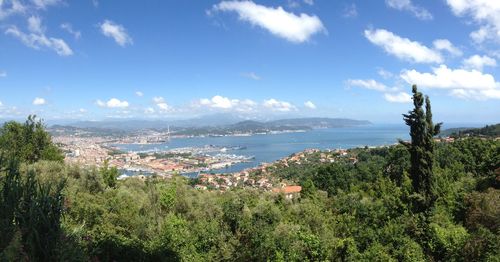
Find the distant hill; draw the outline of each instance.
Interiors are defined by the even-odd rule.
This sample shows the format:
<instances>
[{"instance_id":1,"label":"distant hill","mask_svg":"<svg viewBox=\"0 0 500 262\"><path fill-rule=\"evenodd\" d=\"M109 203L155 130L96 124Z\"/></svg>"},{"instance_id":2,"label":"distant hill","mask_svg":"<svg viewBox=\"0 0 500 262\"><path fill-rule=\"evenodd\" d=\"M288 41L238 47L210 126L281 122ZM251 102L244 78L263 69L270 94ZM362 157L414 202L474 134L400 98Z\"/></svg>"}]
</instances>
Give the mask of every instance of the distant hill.
<instances>
[{"instance_id":1,"label":"distant hill","mask_svg":"<svg viewBox=\"0 0 500 262\"><path fill-rule=\"evenodd\" d=\"M314 129L323 128L330 128L349 127L365 125L371 124L371 122L364 120L357 120L341 118L295 118L293 119L286 119L278 120L267 122L269 124L279 126L306 126Z\"/></svg>"},{"instance_id":2,"label":"distant hill","mask_svg":"<svg viewBox=\"0 0 500 262\"><path fill-rule=\"evenodd\" d=\"M215 114L202 116L189 119L157 119L153 120L135 119L121 120L123 119L115 119L100 121L82 121L71 123L66 123L63 125L67 126L81 128L96 128L106 130L137 131L148 129L152 129L161 130L169 128L167 127L186 128L213 127L217 127L229 125L248 119L232 114L222 114Z\"/></svg>"},{"instance_id":3,"label":"distant hill","mask_svg":"<svg viewBox=\"0 0 500 262\"><path fill-rule=\"evenodd\" d=\"M442 132L441 133L442 136L453 136L457 137L468 136L478 136L495 137L499 137L500 135L500 123L492 125L486 125L485 127L479 128L470 128L466 127L460 128L455 128L447 129Z\"/></svg>"},{"instance_id":4,"label":"distant hill","mask_svg":"<svg viewBox=\"0 0 500 262\"><path fill-rule=\"evenodd\" d=\"M307 130L323 128L334 128L358 126L372 124L368 121L339 118L300 118L286 119L267 121L242 120L227 124L223 124L228 121L236 120L236 118L231 119L220 120L216 123L210 121L206 119L178 120L172 121L161 120L157 121L146 120L110 121L87 121L71 124L64 126L60 125L54 126L50 129L54 130L74 132L78 129L83 131L102 134L114 131L121 133L126 132L134 132L144 130L165 130L169 127L172 133L183 135L223 135L241 133L264 133L278 131L288 131ZM196 123L190 125L191 122Z\"/></svg>"}]
</instances>

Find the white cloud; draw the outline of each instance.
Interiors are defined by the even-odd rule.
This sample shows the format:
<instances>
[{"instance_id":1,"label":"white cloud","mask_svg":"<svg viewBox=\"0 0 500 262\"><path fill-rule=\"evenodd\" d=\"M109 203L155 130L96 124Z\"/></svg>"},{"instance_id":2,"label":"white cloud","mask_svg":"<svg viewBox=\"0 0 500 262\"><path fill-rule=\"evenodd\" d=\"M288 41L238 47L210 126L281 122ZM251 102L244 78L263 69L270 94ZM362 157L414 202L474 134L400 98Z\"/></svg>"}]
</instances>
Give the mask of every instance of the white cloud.
<instances>
[{"instance_id":1,"label":"white cloud","mask_svg":"<svg viewBox=\"0 0 500 262\"><path fill-rule=\"evenodd\" d=\"M347 79L347 84L352 87L353 86L357 87L361 87L367 89L384 92L385 91L387 91L387 86L372 79L365 80L359 79L349 79L348 81Z\"/></svg>"},{"instance_id":2,"label":"white cloud","mask_svg":"<svg viewBox=\"0 0 500 262\"><path fill-rule=\"evenodd\" d=\"M235 99L231 99L217 95L213 97L211 98L213 99L202 99L201 102L202 105L207 105L214 108L228 109L231 108L239 103L239 100Z\"/></svg>"},{"instance_id":3,"label":"white cloud","mask_svg":"<svg viewBox=\"0 0 500 262\"><path fill-rule=\"evenodd\" d=\"M136 91L135 94L135 95L139 97L143 97L144 95L144 93L140 91Z\"/></svg>"},{"instance_id":4,"label":"white cloud","mask_svg":"<svg viewBox=\"0 0 500 262\"><path fill-rule=\"evenodd\" d=\"M484 66L496 67L497 65L496 60L493 58L483 55L484 56L477 55L473 55L463 61L463 64L466 69L476 69L480 71L482 71Z\"/></svg>"},{"instance_id":5,"label":"white cloud","mask_svg":"<svg viewBox=\"0 0 500 262\"><path fill-rule=\"evenodd\" d=\"M158 103L157 106L161 111L167 111L171 109L169 105L167 103L163 102L164 103Z\"/></svg>"},{"instance_id":6,"label":"white cloud","mask_svg":"<svg viewBox=\"0 0 500 262\"><path fill-rule=\"evenodd\" d=\"M129 104L126 100L122 101L116 98L112 98L106 102L100 101L102 100L97 100L96 103L98 106L108 108L125 108L129 107Z\"/></svg>"},{"instance_id":7,"label":"white cloud","mask_svg":"<svg viewBox=\"0 0 500 262\"><path fill-rule=\"evenodd\" d=\"M0 100L0 107L4 106L3 105L3 104Z\"/></svg>"},{"instance_id":8,"label":"white cloud","mask_svg":"<svg viewBox=\"0 0 500 262\"><path fill-rule=\"evenodd\" d=\"M315 109L318 107L311 101L306 101L304 104L304 106L310 109Z\"/></svg>"},{"instance_id":9,"label":"white cloud","mask_svg":"<svg viewBox=\"0 0 500 262\"><path fill-rule=\"evenodd\" d=\"M285 101L280 101L272 98L272 99L265 100L263 104L264 107L273 111L283 112L287 112L291 111L296 110L296 107L290 103Z\"/></svg>"},{"instance_id":10,"label":"white cloud","mask_svg":"<svg viewBox=\"0 0 500 262\"><path fill-rule=\"evenodd\" d=\"M223 11L227 12L232 11L238 13L240 20L248 22L255 26L258 26L267 30L271 33L277 36L285 39L291 42L298 43L302 43L307 41L315 34L326 31L320 19L316 16L302 13L298 15L286 11L280 6L276 8L259 5L251 1L223 1L218 4L214 5L212 10L217 11Z\"/></svg>"},{"instance_id":11,"label":"white cloud","mask_svg":"<svg viewBox=\"0 0 500 262\"><path fill-rule=\"evenodd\" d=\"M460 56L462 55L462 51L458 48L453 45L449 40L445 39L438 39L433 42L433 44L435 49L440 51L444 50L448 52L454 56Z\"/></svg>"},{"instance_id":12,"label":"white cloud","mask_svg":"<svg viewBox=\"0 0 500 262\"><path fill-rule=\"evenodd\" d=\"M348 18L353 18L358 16L358 13L356 5L353 2L352 4L345 7L343 13L343 17Z\"/></svg>"},{"instance_id":13,"label":"white cloud","mask_svg":"<svg viewBox=\"0 0 500 262\"><path fill-rule=\"evenodd\" d=\"M80 108L79 111L81 113L85 113L88 111L86 109L82 108Z\"/></svg>"},{"instance_id":14,"label":"white cloud","mask_svg":"<svg viewBox=\"0 0 500 262\"><path fill-rule=\"evenodd\" d=\"M106 36L114 39L117 44L123 47L127 45L128 44L133 44L133 40L132 39L128 34L125 28L121 25L115 23L109 20L105 20L104 22L100 24L101 33Z\"/></svg>"},{"instance_id":15,"label":"white cloud","mask_svg":"<svg viewBox=\"0 0 500 262\"><path fill-rule=\"evenodd\" d=\"M81 32L73 29L72 25L69 23L64 23L60 25L61 29L65 30L66 31L70 34L77 40L81 38Z\"/></svg>"},{"instance_id":16,"label":"white cloud","mask_svg":"<svg viewBox=\"0 0 500 262\"><path fill-rule=\"evenodd\" d=\"M6 19L10 16L18 14L22 14L26 12L27 8L22 2L18 0L14 0L8 1L0 0L0 20Z\"/></svg>"},{"instance_id":17,"label":"white cloud","mask_svg":"<svg viewBox=\"0 0 500 262\"><path fill-rule=\"evenodd\" d=\"M234 110L240 112L251 112L255 110L258 104L252 100L248 99L242 99L244 100L237 99L233 99L226 97L221 96L217 95L209 99L207 98L203 98L194 103L194 107L206 107L214 109L223 110Z\"/></svg>"},{"instance_id":18,"label":"white cloud","mask_svg":"<svg viewBox=\"0 0 500 262\"><path fill-rule=\"evenodd\" d=\"M28 25L29 33L25 33L19 30L16 26L12 26L8 27L5 33L19 39L22 43L29 47L37 50L43 48L43 47L51 49L61 56L69 56L74 53L64 40L58 38L48 37L45 34L45 29L42 24L40 18L35 16L28 17Z\"/></svg>"},{"instance_id":19,"label":"white cloud","mask_svg":"<svg viewBox=\"0 0 500 262\"><path fill-rule=\"evenodd\" d=\"M43 98L37 97L33 100L32 104L37 106L44 105L46 104L46 100Z\"/></svg>"},{"instance_id":20,"label":"white cloud","mask_svg":"<svg viewBox=\"0 0 500 262\"><path fill-rule=\"evenodd\" d=\"M390 72L382 68L379 68L377 71L377 72L382 78L387 79L392 78L394 76L393 73Z\"/></svg>"},{"instance_id":21,"label":"white cloud","mask_svg":"<svg viewBox=\"0 0 500 262\"><path fill-rule=\"evenodd\" d=\"M261 77L255 73L253 72L244 72L246 73L242 73L241 76L254 80L261 80Z\"/></svg>"},{"instance_id":22,"label":"white cloud","mask_svg":"<svg viewBox=\"0 0 500 262\"><path fill-rule=\"evenodd\" d=\"M407 38L403 38L395 34L384 29L378 29L374 30L365 30L364 32L365 36L369 41L378 46L383 48L386 52L399 58L405 60L418 63L441 63L443 60L440 53L425 46L420 43Z\"/></svg>"},{"instance_id":23,"label":"white cloud","mask_svg":"<svg viewBox=\"0 0 500 262\"><path fill-rule=\"evenodd\" d=\"M32 0L33 4L38 8L44 9L49 6L54 5L56 5L62 3L62 1L60 0Z\"/></svg>"},{"instance_id":24,"label":"white cloud","mask_svg":"<svg viewBox=\"0 0 500 262\"><path fill-rule=\"evenodd\" d=\"M402 72L401 77L403 79L410 84L417 84L422 87L428 88L445 89L451 90L451 95L463 98L467 97L477 99L499 98L500 88L500 83L496 81L492 75L483 73L474 69L470 70L462 69L449 69L446 65L442 65L434 69L432 73L422 73L415 70L407 70Z\"/></svg>"},{"instance_id":25,"label":"white cloud","mask_svg":"<svg viewBox=\"0 0 500 262\"><path fill-rule=\"evenodd\" d=\"M427 10L424 8L415 5L410 1L412 0L386 0L386 5L397 10L408 11L414 14L413 15L422 20L432 20L433 18L432 14Z\"/></svg>"},{"instance_id":26,"label":"white cloud","mask_svg":"<svg viewBox=\"0 0 500 262\"><path fill-rule=\"evenodd\" d=\"M8 77L7 76L7 72L5 71L0 71L0 78Z\"/></svg>"},{"instance_id":27,"label":"white cloud","mask_svg":"<svg viewBox=\"0 0 500 262\"><path fill-rule=\"evenodd\" d=\"M394 94L388 93L384 94L384 97L387 101L395 103L410 103L412 100L412 96L405 92L400 92Z\"/></svg>"},{"instance_id":28,"label":"white cloud","mask_svg":"<svg viewBox=\"0 0 500 262\"><path fill-rule=\"evenodd\" d=\"M475 90L457 89L453 89L455 90L451 90L450 95L451 95L458 98L465 99L485 100L490 99L500 99L500 89L480 90Z\"/></svg>"},{"instance_id":29,"label":"white cloud","mask_svg":"<svg viewBox=\"0 0 500 262\"><path fill-rule=\"evenodd\" d=\"M415 70L406 70L402 72L401 76L408 84L418 84L419 86L431 88L452 89L477 89L475 90L493 89L499 86L492 75L488 74L484 74L476 70L455 69L451 69L444 65L440 65L439 67L433 68L433 73L421 73Z\"/></svg>"},{"instance_id":30,"label":"white cloud","mask_svg":"<svg viewBox=\"0 0 500 262\"><path fill-rule=\"evenodd\" d=\"M144 111L145 114L154 114L156 112L154 108L150 107L147 107Z\"/></svg>"},{"instance_id":31,"label":"white cloud","mask_svg":"<svg viewBox=\"0 0 500 262\"><path fill-rule=\"evenodd\" d=\"M454 14L458 16L470 16L474 22L476 22L479 26L478 30L470 34L471 38L478 43L481 43L487 40L492 40L500 42L500 1L496 0L447 0L447 2Z\"/></svg>"},{"instance_id":32,"label":"white cloud","mask_svg":"<svg viewBox=\"0 0 500 262\"><path fill-rule=\"evenodd\" d=\"M355 86L384 93L384 99L390 102L404 103L408 102L409 95L407 93L397 91L400 90L396 87L389 88L384 84L372 79L362 80L364 79L349 79L346 84L351 87ZM390 74L390 77L392 77L392 74L381 69L380 68L379 74L385 75Z\"/></svg>"},{"instance_id":33,"label":"white cloud","mask_svg":"<svg viewBox=\"0 0 500 262\"><path fill-rule=\"evenodd\" d=\"M153 101L155 104L161 103L164 103L165 101L166 100L162 97L155 97L154 96Z\"/></svg>"},{"instance_id":34,"label":"white cloud","mask_svg":"<svg viewBox=\"0 0 500 262\"><path fill-rule=\"evenodd\" d=\"M314 0L303 0L303 2L309 5L314 5Z\"/></svg>"},{"instance_id":35,"label":"white cloud","mask_svg":"<svg viewBox=\"0 0 500 262\"><path fill-rule=\"evenodd\" d=\"M33 33L42 34L45 32L45 28L42 26L42 22L40 17L36 16L30 16L28 19L28 29Z\"/></svg>"},{"instance_id":36,"label":"white cloud","mask_svg":"<svg viewBox=\"0 0 500 262\"><path fill-rule=\"evenodd\" d=\"M153 101L159 109L160 111L164 112L171 111L172 109L170 105L168 105L168 104L163 97L155 97L154 96Z\"/></svg>"}]
</instances>

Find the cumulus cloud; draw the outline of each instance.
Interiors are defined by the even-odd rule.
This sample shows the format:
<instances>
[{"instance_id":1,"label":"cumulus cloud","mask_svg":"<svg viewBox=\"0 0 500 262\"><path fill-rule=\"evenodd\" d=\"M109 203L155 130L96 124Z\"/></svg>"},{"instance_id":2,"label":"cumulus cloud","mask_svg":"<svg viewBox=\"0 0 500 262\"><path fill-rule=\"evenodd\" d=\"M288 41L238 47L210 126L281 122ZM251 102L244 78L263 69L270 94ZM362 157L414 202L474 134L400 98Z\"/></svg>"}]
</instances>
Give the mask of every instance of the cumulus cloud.
<instances>
[{"instance_id":1,"label":"cumulus cloud","mask_svg":"<svg viewBox=\"0 0 500 262\"><path fill-rule=\"evenodd\" d=\"M385 2L387 6L398 10L411 12L414 16L422 20L432 20L433 18L432 14L426 9L419 6L414 5L411 1L412 0L386 0Z\"/></svg>"},{"instance_id":2,"label":"cumulus cloud","mask_svg":"<svg viewBox=\"0 0 500 262\"><path fill-rule=\"evenodd\" d=\"M153 100L154 104L155 102L156 104L165 102L165 99L162 97L154 97Z\"/></svg>"},{"instance_id":3,"label":"cumulus cloud","mask_svg":"<svg viewBox=\"0 0 500 262\"><path fill-rule=\"evenodd\" d=\"M193 107L206 107L217 110L232 110L240 112L250 112L255 111L257 107L257 103L252 100L248 99L242 99L244 100L237 99L233 99L226 97L221 96L217 95L210 98L204 98L200 99L194 103Z\"/></svg>"},{"instance_id":4,"label":"cumulus cloud","mask_svg":"<svg viewBox=\"0 0 500 262\"><path fill-rule=\"evenodd\" d=\"M128 34L126 30L122 25L118 24L115 23L109 20L105 20L104 22L100 24L101 33L107 37L113 38L115 42L119 45L123 47L127 45L128 44L133 44L133 40L132 39Z\"/></svg>"},{"instance_id":5,"label":"cumulus cloud","mask_svg":"<svg viewBox=\"0 0 500 262\"><path fill-rule=\"evenodd\" d=\"M60 28L64 30L70 34L77 40L81 38L81 32L73 29L72 25L69 23L64 23L60 25Z\"/></svg>"},{"instance_id":6,"label":"cumulus cloud","mask_svg":"<svg viewBox=\"0 0 500 262\"><path fill-rule=\"evenodd\" d=\"M156 105L160 111L164 112L171 111L171 106L169 105L168 104L163 97L155 97L154 96L153 101Z\"/></svg>"},{"instance_id":7,"label":"cumulus cloud","mask_svg":"<svg viewBox=\"0 0 500 262\"><path fill-rule=\"evenodd\" d=\"M500 83L496 82L495 78L491 74L486 74L474 69L470 70L464 69L451 69L444 65L432 69L432 73L422 73L415 70L404 70L400 77L410 84L417 84L420 86L428 88L445 89L451 90L450 94L461 98L468 97L478 99L498 98L498 95L500 91Z\"/></svg>"},{"instance_id":8,"label":"cumulus cloud","mask_svg":"<svg viewBox=\"0 0 500 262\"><path fill-rule=\"evenodd\" d=\"M398 92L398 93L391 94L393 93L388 93L384 94L384 98L389 102L396 103L408 103L412 102L412 96L405 92Z\"/></svg>"},{"instance_id":9,"label":"cumulus cloud","mask_svg":"<svg viewBox=\"0 0 500 262\"><path fill-rule=\"evenodd\" d=\"M210 99L206 98L200 99L200 104L204 106L208 106L214 108L229 109L236 105L239 101L240 100L235 99L231 99L217 95Z\"/></svg>"},{"instance_id":10,"label":"cumulus cloud","mask_svg":"<svg viewBox=\"0 0 500 262\"><path fill-rule=\"evenodd\" d=\"M438 50L442 51L443 50L449 52L451 55L456 56L460 56L462 55L462 51L458 48L453 45L449 40L445 39L438 39L433 42L433 44L435 49Z\"/></svg>"},{"instance_id":11,"label":"cumulus cloud","mask_svg":"<svg viewBox=\"0 0 500 262\"><path fill-rule=\"evenodd\" d=\"M407 93L398 91L399 89L395 87L391 88L388 87L384 84L372 79L362 80L364 79L350 79L346 81L348 86L353 87L359 87L384 93L384 97L386 101L390 102L399 103L404 103L408 102L409 95ZM386 71L382 74L388 74ZM392 78L392 73L391 76Z\"/></svg>"},{"instance_id":12,"label":"cumulus cloud","mask_svg":"<svg viewBox=\"0 0 500 262\"><path fill-rule=\"evenodd\" d=\"M351 87L361 87L367 89L384 92L388 90L387 86L372 79L365 80L361 79L349 79L348 81L347 79L347 84Z\"/></svg>"},{"instance_id":13,"label":"cumulus cloud","mask_svg":"<svg viewBox=\"0 0 500 262\"><path fill-rule=\"evenodd\" d=\"M297 110L295 106L289 102L276 100L277 99L272 98L264 101L263 104L264 107L273 111L284 112L288 112Z\"/></svg>"},{"instance_id":14,"label":"cumulus cloud","mask_svg":"<svg viewBox=\"0 0 500 262\"><path fill-rule=\"evenodd\" d=\"M384 29L377 29L375 30L365 30L364 34L367 39L374 44L384 49L388 53L404 60L417 63L440 63L444 60L439 52L431 49L418 42L409 40L411 39L401 37L391 32Z\"/></svg>"},{"instance_id":15,"label":"cumulus cloud","mask_svg":"<svg viewBox=\"0 0 500 262\"><path fill-rule=\"evenodd\" d=\"M161 103L158 103L157 106L161 111L166 111L170 110L170 106L165 102Z\"/></svg>"},{"instance_id":16,"label":"cumulus cloud","mask_svg":"<svg viewBox=\"0 0 500 262\"><path fill-rule=\"evenodd\" d=\"M318 107L311 101L306 101L304 104L304 106L310 109L315 109Z\"/></svg>"},{"instance_id":17,"label":"cumulus cloud","mask_svg":"<svg viewBox=\"0 0 500 262\"><path fill-rule=\"evenodd\" d=\"M473 55L463 61L463 64L466 69L475 69L481 71L482 71L484 66L496 67L497 65L496 60L493 58L483 55L484 56L477 55Z\"/></svg>"},{"instance_id":18,"label":"cumulus cloud","mask_svg":"<svg viewBox=\"0 0 500 262\"><path fill-rule=\"evenodd\" d=\"M45 29L43 26L40 18L36 16L32 16L28 18L28 28L30 32L26 33L22 31L15 26L11 26L6 29L5 34L10 35L20 40L24 44L29 47L35 49L47 48L51 49L61 56L69 56L73 54L73 52L66 42L63 40L58 38L48 37L45 34Z\"/></svg>"},{"instance_id":19,"label":"cumulus cloud","mask_svg":"<svg viewBox=\"0 0 500 262\"><path fill-rule=\"evenodd\" d=\"M450 69L445 65L441 65L438 67L433 68L432 73L422 73L415 70L406 70L402 72L401 76L407 83L412 84L416 83L420 86L431 88L450 89L474 89L478 90L485 89L493 89L498 87L499 83L497 83L492 75L488 74L484 74L477 70L455 69Z\"/></svg>"},{"instance_id":20,"label":"cumulus cloud","mask_svg":"<svg viewBox=\"0 0 500 262\"><path fill-rule=\"evenodd\" d=\"M143 92L139 91L137 91L136 90L135 95L139 97L143 97L144 96Z\"/></svg>"},{"instance_id":21,"label":"cumulus cloud","mask_svg":"<svg viewBox=\"0 0 500 262\"><path fill-rule=\"evenodd\" d=\"M470 34L471 38L478 43L481 43L487 40L492 40L500 43L500 1L494 0L446 0L447 3L456 16L467 16L471 17L473 21L479 25L480 28Z\"/></svg>"},{"instance_id":22,"label":"cumulus cloud","mask_svg":"<svg viewBox=\"0 0 500 262\"><path fill-rule=\"evenodd\" d=\"M33 100L32 104L38 106L44 105L46 104L46 100L43 98L37 97Z\"/></svg>"},{"instance_id":23,"label":"cumulus cloud","mask_svg":"<svg viewBox=\"0 0 500 262\"><path fill-rule=\"evenodd\" d=\"M298 43L306 42L315 34L326 31L320 19L316 16L302 13L299 15L286 11L280 6L276 8L259 5L251 1L223 1L218 4L214 5L212 11L235 12L239 15L240 20L248 22L253 25L260 27L279 37L283 38L291 42Z\"/></svg>"},{"instance_id":24,"label":"cumulus cloud","mask_svg":"<svg viewBox=\"0 0 500 262\"><path fill-rule=\"evenodd\" d=\"M458 98L465 99L485 100L490 99L500 99L500 90L498 89L484 90L477 91L479 90L456 89L452 90L451 89L450 95L451 95Z\"/></svg>"},{"instance_id":25,"label":"cumulus cloud","mask_svg":"<svg viewBox=\"0 0 500 262\"><path fill-rule=\"evenodd\" d=\"M128 102L124 100L122 101L116 98L112 98L106 102L99 100L96 101L96 103L99 107L110 108L125 108L129 107L129 103Z\"/></svg>"}]
</instances>

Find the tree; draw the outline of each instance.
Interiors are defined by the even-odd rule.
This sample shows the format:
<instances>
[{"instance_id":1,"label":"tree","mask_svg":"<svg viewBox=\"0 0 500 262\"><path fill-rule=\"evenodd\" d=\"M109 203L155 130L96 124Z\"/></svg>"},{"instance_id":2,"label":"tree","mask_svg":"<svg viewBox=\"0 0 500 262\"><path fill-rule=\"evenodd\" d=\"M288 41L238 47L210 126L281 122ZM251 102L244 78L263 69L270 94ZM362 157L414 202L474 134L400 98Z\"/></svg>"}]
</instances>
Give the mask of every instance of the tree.
<instances>
[{"instance_id":1,"label":"tree","mask_svg":"<svg viewBox=\"0 0 500 262\"><path fill-rule=\"evenodd\" d=\"M5 123L1 129L0 127L0 151L6 155L17 159L21 162L32 163L42 160L58 161L62 162L64 158L59 148L54 144L52 142L50 134L45 130L45 126L41 120L37 120L36 116L30 115L24 124L13 121Z\"/></svg>"},{"instance_id":2,"label":"tree","mask_svg":"<svg viewBox=\"0 0 500 262\"><path fill-rule=\"evenodd\" d=\"M119 175L119 173L116 167L111 167L110 169L108 160L105 160L103 167L100 168L99 173L102 175L105 185L110 188L115 188L117 183L117 179Z\"/></svg>"},{"instance_id":3,"label":"tree","mask_svg":"<svg viewBox=\"0 0 500 262\"><path fill-rule=\"evenodd\" d=\"M424 100L423 94L417 90L417 85L412 86L414 109L407 114L403 114L405 122L410 128L411 143L403 142L401 143L406 146L409 151L411 164L410 169L410 174L414 192L419 200L417 202L417 211L423 211L428 209L432 204L435 198L433 191L433 174L434 142L433 137L440 133L441 123L434 125L432 119L432 114L430 100L428 96L425 97L425 113L423 108Z\"/></svg>"},{"instance_id":4,"label":"tree","mask_svg":"<svg viewBox=\"0 0 500 262\"><path fill-rule=\"evenodd\" d=\"M302 189L301 196L305 198L314 198L315 193L316 195L317 190L313 181L309 178L303 182L302 185Z\"/></svg>"}]
</instances>

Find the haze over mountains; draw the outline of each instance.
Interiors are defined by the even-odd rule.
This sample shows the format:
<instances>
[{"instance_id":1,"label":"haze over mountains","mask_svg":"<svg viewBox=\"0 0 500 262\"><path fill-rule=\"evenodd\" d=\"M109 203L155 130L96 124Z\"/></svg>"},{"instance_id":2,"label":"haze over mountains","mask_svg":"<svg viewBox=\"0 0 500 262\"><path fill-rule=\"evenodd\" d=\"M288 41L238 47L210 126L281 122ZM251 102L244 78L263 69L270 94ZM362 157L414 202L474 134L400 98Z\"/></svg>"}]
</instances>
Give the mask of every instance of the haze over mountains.
<instances>
[{"instance_id":1,"label":"haze over mountains","mask_svg":"<svg viewBox=\"0 0 500 262\"><path fill-rule=\"evenodd\" d=\"M250 120L229 114L216 114L192 119L180 120L145 120L141 119L127 120L84 121L52 125L53 128L62 127L69 127L85 129L101 129L121 131L135 131L149 129L164 130L169 128L174 131L178 131L197 130L201 132L203 130L210 131L247 132L272 131L299 130L306 130L322 128L333 128L358 126L371 124L371 122L364 120L358 120L343 118L321 118L317 117L299 118L292 118L264 121Z\"/></svg>"}]
</instances>

